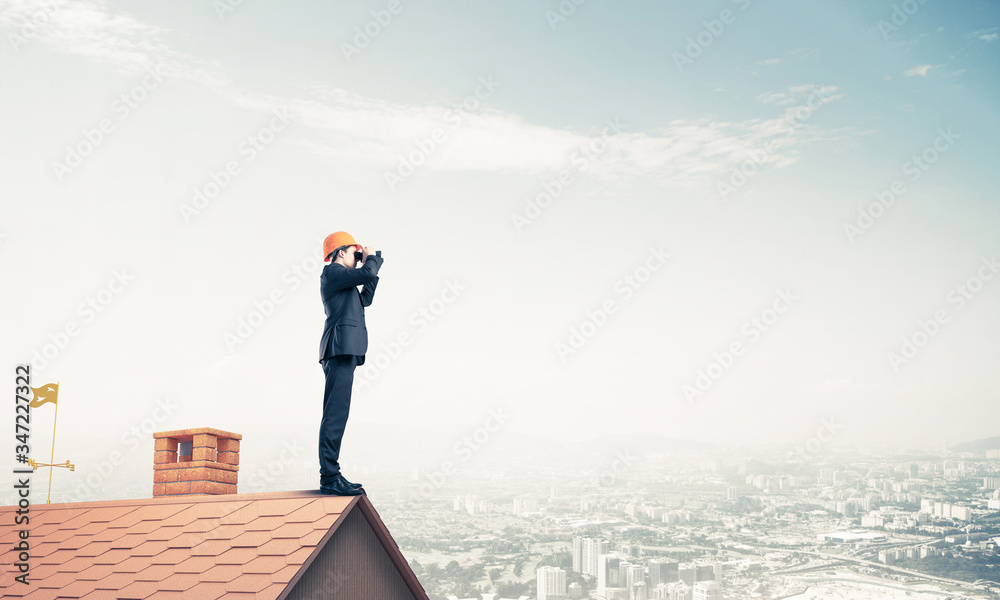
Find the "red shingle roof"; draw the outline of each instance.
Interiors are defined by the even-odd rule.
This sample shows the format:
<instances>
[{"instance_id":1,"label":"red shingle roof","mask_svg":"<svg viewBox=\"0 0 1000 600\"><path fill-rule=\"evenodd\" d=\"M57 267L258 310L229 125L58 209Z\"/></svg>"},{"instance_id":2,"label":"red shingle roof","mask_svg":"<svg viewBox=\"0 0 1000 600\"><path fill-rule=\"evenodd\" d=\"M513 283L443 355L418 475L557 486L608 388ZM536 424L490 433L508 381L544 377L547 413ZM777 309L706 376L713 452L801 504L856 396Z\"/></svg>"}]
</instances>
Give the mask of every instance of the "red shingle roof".
<instances>
[{"instance_id":1,"label":"red shingle roof","mask_svg":"<svg viewBox=\"0 0 1000 600\"><path fill-rule=\"evenodd\" d=\"M45 599L56 598L116 598L165 600L175 598L276 600L299 579L350 510L361 510L398 569L417 598L426 597L366 496L329 496L310 491L234 495L159 497L147 499L30 506L30 524L13 526L16 507L0 507L0 540L6 574L0 581L0 594L5 598ZM18 532L23 528L30 530L30 587L14 581Z\"/></svg>"}]
</instances>

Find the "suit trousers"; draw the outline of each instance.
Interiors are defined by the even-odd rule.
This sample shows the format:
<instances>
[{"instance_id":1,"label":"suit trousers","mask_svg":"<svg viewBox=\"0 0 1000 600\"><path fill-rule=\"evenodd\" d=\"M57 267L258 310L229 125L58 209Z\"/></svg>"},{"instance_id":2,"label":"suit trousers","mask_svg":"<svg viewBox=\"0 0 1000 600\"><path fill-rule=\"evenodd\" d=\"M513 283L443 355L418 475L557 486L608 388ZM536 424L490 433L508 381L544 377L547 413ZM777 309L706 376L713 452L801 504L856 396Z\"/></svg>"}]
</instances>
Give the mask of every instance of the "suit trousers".
<instances>
[{"instance_id":1,"label":"suit trousers","mask_svg":"<svg viewBox=\"0 0 1000 600\"><path fill-rule=\"evenodd\" d=\"M357 357L350 355L338 355L322 360L321 364L325 374L325 386L322 417L320 425L319 440L320 485L332 483L334 477L340 473L339 458L342 438L344 433L349 412L354 375Z\"/></svg>"}]
</instances>

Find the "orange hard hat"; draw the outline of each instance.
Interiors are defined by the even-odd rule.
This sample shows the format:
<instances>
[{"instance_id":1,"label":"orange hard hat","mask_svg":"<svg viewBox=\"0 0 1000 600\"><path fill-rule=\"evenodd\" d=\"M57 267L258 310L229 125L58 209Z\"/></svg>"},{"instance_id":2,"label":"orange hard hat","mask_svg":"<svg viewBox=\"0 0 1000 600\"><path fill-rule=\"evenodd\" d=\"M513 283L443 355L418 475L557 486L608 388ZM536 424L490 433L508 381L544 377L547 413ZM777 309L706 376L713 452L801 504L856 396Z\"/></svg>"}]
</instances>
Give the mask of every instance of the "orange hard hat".
<instances>
[{"instance_id":1,"label":"orange hard hat","mask_svg":"<svg viewBox=\"0 0 1000 600\"><path fill-rule=\"evenodd\" d=\"M329 262L331 253L343 246L352 245L358 245L349 233L341 231L330 234L326 237L323 244L324 260L325 262Z\"/></svg>"}]
</instances>

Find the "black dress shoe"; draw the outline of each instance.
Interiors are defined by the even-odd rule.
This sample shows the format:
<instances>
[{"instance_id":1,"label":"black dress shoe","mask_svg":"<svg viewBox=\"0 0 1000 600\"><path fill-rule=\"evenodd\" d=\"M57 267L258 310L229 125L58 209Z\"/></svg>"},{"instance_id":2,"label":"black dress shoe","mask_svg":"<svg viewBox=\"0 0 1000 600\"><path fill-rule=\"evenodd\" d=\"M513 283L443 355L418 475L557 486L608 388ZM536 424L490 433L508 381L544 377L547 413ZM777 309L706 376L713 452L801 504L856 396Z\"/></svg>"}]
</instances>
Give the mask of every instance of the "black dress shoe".
<instances>
[{"instance_id":1,"label":"black dress shoe","mask_svg":"<svg viewBox=\"0 0 1000 600\"><path fill-rule=\"evenodd\" d=\"M320 492L330 495L336 495L345 496L366 494L363 488L357 488L347 484L347 483L342 477L338 477L328 484L320 486Z\"/></svg>"},{"instance_id":2,"label":"black dress shoe","mask_svg":"<svg viewBox=\"0 0 1000 600\"><path fill-rule=\"evenodd\" d=\"M346 480L342 475L343 474L339 474L338 477L345 483L350 486L352 486L356 488L361 488L363 484L357 483L353 483Z\"/></svg>"}]
</instances>

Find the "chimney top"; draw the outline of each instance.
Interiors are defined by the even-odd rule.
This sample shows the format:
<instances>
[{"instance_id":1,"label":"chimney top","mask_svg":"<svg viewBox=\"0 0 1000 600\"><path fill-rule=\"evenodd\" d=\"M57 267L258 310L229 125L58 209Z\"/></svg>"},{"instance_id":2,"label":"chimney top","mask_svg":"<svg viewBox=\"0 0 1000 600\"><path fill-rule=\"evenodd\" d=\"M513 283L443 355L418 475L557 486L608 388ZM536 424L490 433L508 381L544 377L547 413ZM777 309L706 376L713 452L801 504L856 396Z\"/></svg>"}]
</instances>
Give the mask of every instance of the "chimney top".
<instances>
[{"instance_id":1,"label":"chimney top","mask_svg":"<svg viewBox=\"0 0 1000 600\"><path fill-rule=\"evenodd\" d=\"M208 495L236 494L237 482L239 459L239 448L242 435L213 428L203 427L155 433L153 496Z\"/></svg>"}]
</instances>

